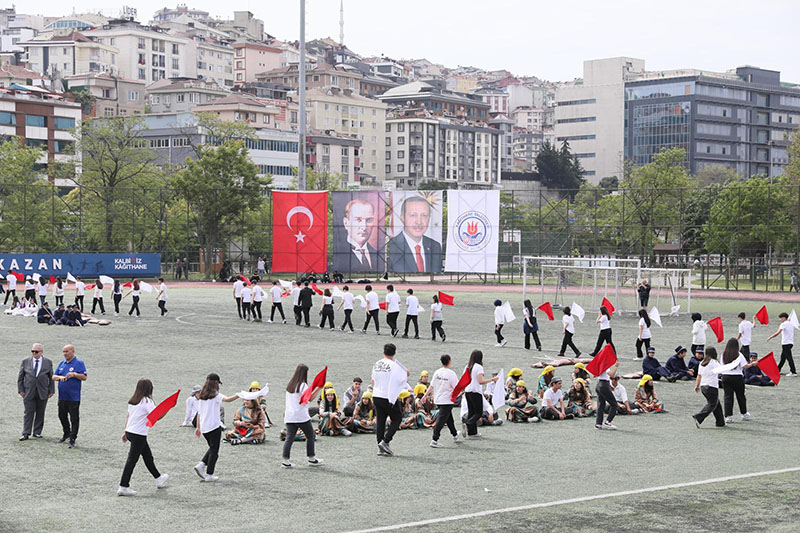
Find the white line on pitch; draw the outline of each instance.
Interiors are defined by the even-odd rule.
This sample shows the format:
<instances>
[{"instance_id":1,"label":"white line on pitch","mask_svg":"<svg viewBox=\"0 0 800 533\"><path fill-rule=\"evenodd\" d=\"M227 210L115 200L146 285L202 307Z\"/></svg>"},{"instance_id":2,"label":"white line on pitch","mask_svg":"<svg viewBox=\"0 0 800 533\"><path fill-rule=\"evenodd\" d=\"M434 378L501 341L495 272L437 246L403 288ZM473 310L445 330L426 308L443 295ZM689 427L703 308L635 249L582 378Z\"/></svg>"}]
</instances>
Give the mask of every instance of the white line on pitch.
<instances>
[{"instance_id":1,"label":"white line on pitch","mask_svg":"<svg viewBox=\"0 0 800 533\"><path fill-rule=\"evenodd\" d=\"M487 516L503 513L507 513L584 502L614 497L627 496L690 487L743 479L773 475L800 471L800 466L782 469L744 474L660 486L589 496L580 497L543 503L539 503L477 512L473 513L436 518L426 520L359 530L350 531L349 533L363 533L395 530Z\"/></svg>"}]
</instances>

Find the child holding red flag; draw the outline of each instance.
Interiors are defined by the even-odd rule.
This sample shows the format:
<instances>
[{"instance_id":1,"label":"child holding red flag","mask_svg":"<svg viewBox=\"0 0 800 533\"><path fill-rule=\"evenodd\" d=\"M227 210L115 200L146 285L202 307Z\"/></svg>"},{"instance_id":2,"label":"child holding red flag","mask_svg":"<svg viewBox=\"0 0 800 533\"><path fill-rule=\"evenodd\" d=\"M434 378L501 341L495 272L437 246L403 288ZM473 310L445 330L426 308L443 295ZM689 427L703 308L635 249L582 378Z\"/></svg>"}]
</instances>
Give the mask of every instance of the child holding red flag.
<instances>
[{"instance_id":1,"label":"child holding red flag","mask_svg":"<svg viewBox=\"0 0 800 533\"><path fill-rule=\"evenodd\" d=\"M608 343L615 351L615 348L612 339L612 332L610 324L611 314L605 305L601 305L596 321L600 326L600 330L597 342L594 350L589 354L592 358L599 352L602 347L604 342Z\"/></svg>"},{"instance_id":2,"label":"child holding red flag","mask_svg":"<svg viewBox=\"0 0 800 533\"><path fill-rule=\"evenodd\" d=\"M194 433L198 437L203 436L208 444L208 449L200 462L193 468L203 482L216 482L219 477L214 475L215 466L218 459L220 442L222 434L220 415L221 402L231 402L238 399L238 395L224 396L219 393L220 377L215 373L210 373L207 377L198 397L197 428Z\"/></svg>"},{"instance_id":3,"label":"child holding red flag","mask_svg":"<svg viewBox=\"0 0 800 533\"><path fill-rule=\"evenodd\" d=\"M789 377L796 377L797 375L793 359L792 352L794 333L794 325L788 320L789 315L783 311L779 316L781 322L777 331L767 338L768 341L780 334L782 347L781 358L778 366L779 372L787 361L791 372L784 374Z\"/></svg>"},{"instance_id":4,"label":"child holding red flag","mask_svg":"<svg viewBox=\"0 0 800 533\"><path fill-rule=\"evenodd\" d=\"M139 379L134 394L128 401L128 413L126 419L126 425L122 440L131 444L117 494L121 496L134 496L138 493L130 488L130 479L140 456L151 474L156 480L156 485L159 489L164 487L168 479L168 474L161 474L156 467L147 440L147 436L150 428L147 424L147 417L156 407L152 399L153 386L151 381L147 379Z\"/></svg>"},{"instance_id":5,"label":"child holding red flag","mask_svg":"<svg viewBox=\"0 0 800 533\"><path fill-rule=\"evenodd\" d=\"M439 298L437 295L433 295L432 300L430 321L431 325L432 340L435 342L437 330L443 343L446 339L446 335L442 327L443 319L443 304L439 302Z\"/></svg>"},{"instance_id":6,"label":"child holding red flag","mask_svg":"<svg viewBox=\"0 0 800 533\"><path fill-rule=\"evenodd\" d=\"M739 321L737 339L741 342L740 351L745 358L749 358L752 332L754 326L754 322L748 321L744 312L738 314Z\"/></svg>"},{"instance_id":7,"label":"child holding red flag","mask_svg":"<svg viewBox=\"0 0 800 533\"><path fill-rule=\"evenodd\" d=\"M523 316L524 315L523 329L525 336L524 346L528 351L530 348L530 338L532 335L538 352L542 350L542 348L538 334L538 325L534 310L530 300L526 299L524 302Z\"/></svg>"},{"instance_id":8,"label":"child holding red flag","mask_svg":"<svg viewBox=\"0 0 800 533\"><path fill-rule=\"evenodd\" d=\"M705 350L705 356L698 369L698 374L695 385L695 392L701 392L706 400L706 404L699 413L692 416L698 429L709 414L713 413L717 427L725 427L725 422L722 407L719 401L719 380L718 375L713 371L721 365L717 360L717 352L715 348L710 347Z\"/></svg>"},{"instance_id":9,"label":"child holding red flag","mask_svg":"<svg viewBox=\"0 0 800 533\"><path fill-rule=\"evenodd\" d=\"M301 363L297 367L286 388L285 401L285 415L284 420L286 424L287 432L283 448L283 460L281 464L285 468L293 468L294 464L290 462L291 448L298 430L302 430L306 438L307 455L309 466L320 466L324 460L315 457L315 436L308 409L308 402L322 389L315 382L310 394L303 397L307 389L308 366Z\"/></svg>"},{"instance_id":10,"label":"child holding red flag","mask_svg":"<svg viewBox=\"0 0 800 533\"><path fill-rule=\"evenodd\" d=\"M758 354L755 352L750 352L750 362L756 365L744 370L744 379L746 385L763 386L775 386L775 382L773 382L771 378L764 374L764 373L758 364ZM773 356L771 352L768 357L772 358L773 364L775 364Z\"/></svg>"},{"instance_id":11,"label":"child holding red flag","mask_svg":"<svg viewBox=\"0 0 800 533\"><path fill-rule=\"evenodd\" d=\"M464 438L478 438L482 435L478 434L477 423L483 413L483 385L492 382L497 382L499 375L488 379L484 378L484 370L482 365L483 355L481 350L473 350L470 356L467 367L470 374L470 382L465 389L465 395L468 407L468 416L464 425Z\"/></svg>"},{"instance_id":12,"label":"child holding red flag","mask_svg":"<svg viewBox=\"0 0 800 533\"><path fill-rule=\"evenodd\" d=\"M618 361L612 344L608 344L600 351L587 367L587 370L596 376L598 380L596 387L597 401L596 418L595 429L616 430L616 426L612 424L617 412L617 403L611 388L609 370L610 368L612 374L616 374L618 367ZM603 421L606 405L608 406L608 417L606 421Z\"/></svg>"}]
</instances>

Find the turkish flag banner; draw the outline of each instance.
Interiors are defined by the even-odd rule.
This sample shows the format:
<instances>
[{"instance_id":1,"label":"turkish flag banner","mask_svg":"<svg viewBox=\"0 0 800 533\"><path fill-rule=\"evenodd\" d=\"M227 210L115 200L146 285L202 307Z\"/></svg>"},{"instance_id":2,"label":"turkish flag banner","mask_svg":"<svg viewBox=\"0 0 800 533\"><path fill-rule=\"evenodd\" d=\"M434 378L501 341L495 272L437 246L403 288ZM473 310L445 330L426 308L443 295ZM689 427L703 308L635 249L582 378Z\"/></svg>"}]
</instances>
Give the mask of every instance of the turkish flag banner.
<instances>
[{"instance_id":1,"label":"turkish flag banner","mask_svg":"<svg viewBox=\"0 0 800 533\"><path fill-rule=\"evenodd\" d=\"M779 384L781 376L780 371L775 360L773 352L771 352L757 361L757 365L765 375L771 379L777 386Z\"/></svg>"},{"instance_id":2,"label":"turkish flag banner","mask_svg":"<svg viewBox=\"0 0 800 533\"><path fill-rule=\"evenodd\" d=\"M604 297L601 303L601 306L607 307L606 308L609 313L609 315L613 315L615 313L615 309L614 307L608 299Z\"/></svg>"},{"instance_id":3,"label":"turkish flag banner","mask_svg":"<svg viewBox=\"0 0 800 533\"><path fill-rule=\"evenodd\" d=\"M554 319L554 315L552 306L550 302L549 301L540 305L537 309L542 311L548 318L548 320L553 321Z\"/></svg>"},{"instance_id":4,"label":"turkish flag banner","mask_svg":"<svg viewBox=\"0 0 800 533\"><path fill-rule=\"evenodd\" d=\"M618 359L614 350L610 344L606 344L602 350L593 358L591 362L586 365L586 370L591 373L596 377L602 374L614 365Z\"/></svg>"},{"instance_id":5,"label":"turkish flag banner","mask_svg":"<svg viewBox=\"0 0 800 533\"><path fill-rule=\"evenodd\" d=\"M273 191L273 247L272 272L327 272L328 203L328 192L301 192Z\"/></svg>"},{"instance_id":6,"label":"turkish flag banner","mask_svg":"<svg viewBox=\"0 0 800 533\"><path fill-rule=\"evenodd\" d=\"M769 316L767 311L766 306L762 306L759 310L755 315L755 318L763 325L769 325Z\"/></svg>"}]
</instances>

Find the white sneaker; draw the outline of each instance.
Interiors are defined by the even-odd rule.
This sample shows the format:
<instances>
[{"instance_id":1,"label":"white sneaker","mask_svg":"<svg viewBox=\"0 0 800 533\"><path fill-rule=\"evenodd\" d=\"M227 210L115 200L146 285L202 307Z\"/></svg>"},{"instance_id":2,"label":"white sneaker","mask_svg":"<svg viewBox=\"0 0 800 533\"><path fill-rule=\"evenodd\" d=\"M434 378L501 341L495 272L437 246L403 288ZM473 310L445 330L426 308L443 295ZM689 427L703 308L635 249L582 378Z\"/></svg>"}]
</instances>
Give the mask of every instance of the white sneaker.
<instances>
[{"instance_id":1,"label":"white sneaker","mask_svg":"<svg viewBox=\"0 0 800 533\"><path fill-rule=\"evenodd\" d=\"M752 419L751 418L751 414L750 416L749 412L741 415L741 419L744 421Z\"/></svg>"},{"instance_id":2,"label":"white sneaker","mask_svg":"<svg viewBox=\"0 0 800 533\"><path fill-rule=\"evenodd\" d=\"M727 417L725 419L726 424L732 424L733 422L733 417L731 416Z\"/></svg>"},{"instance_id":3,"label":"white sneaker","mask_svg":"<svg viewBox=\"0 0 800 533\"><path fill-rule=\"evenodd\" d=\"M287 322L284 318L282 321L282 324L286 324Z\"/></svg>"},{"instance_id":4,"label":"white sneaker","mask_svg":"<svg viewBox=\"0 0 800 533\"><path fill-rule=\"evenodd\" d=\"M505 346L507 344L507 340L505 339L502 340L500 344L501 346Z\"/></svg>"},{"instance_id":5,"label":"white sneaker","mask_svg":"<svg viewBox=\"0 0 800 533\"><path fill-rule=\"evenodd\" d=\"M121 485L118 489L117 495L120 496L134 496L138 493L128 487L121 487Z\"/></svg>"},{"instance_id":6,"label":"white sneaker","mask_svg":"<svg viewBox=\"0 0 800 533\"><path fill-rule=\"evenodd\" d=\"M457 434L453 437L454 443L459 444L463 444L465 441L464 437L462 435L458 434Z\"/></svg>"},{"instance_id":7,"label":"white sneaker","mask_svg":"<svg viewBox=\"0 0 800 533\"><path fill-rule=\"evenodd\" d=\"M285 460L281 462L281 467L289 469L294 468L295 465L289 461L287 460Z\"/></svg>"},{"instance_id":8,"label":"white sneaker","mask_svg":"<svg viewBox=\"0 0 800 533\"><path fill-rule=\"evenodd\" d=\"M205 463L201 462L194 467L194 470L201 479L202 480L204 480L206 476L205 471L205 467L206 467Z\"/></svg>"},{"instance_id":9,"label":"white sneaker","mask_svg":"<svg viewBox=\"0 0 800 533\"><path fill-rule=\"evenodd\" d=\"M531 417L526 420L530 423L534 423L539 422L539 418L537 417Z\"/></svg>"},{"instance_id":10,"label":"white sneaker","mask_svg":"<svg viewBox=\"0 0 800 533\"><path fill-rule=\"evenodd\" d=\"M166 486L169 476L168 474L162 474L161 476L156 479L156 484L158 489L164 488Z\"/></svg>"},{"instance_id":11,"label":"white sneaker","mask_svg":"<svg viewBox=\"0 0 800 533\"><path fill-rule=\"evenodd\" d=\"M502 347L502 344L501 343L497 343L496 345L495 343L495 347Z\"/></svg>"},{"instance_id":12,"label":"white sneaker","mask_svg":"<svg viewBox=\"0 0 800 533\"><path fill-rule=\"evenodd\" d=\"M798 375L797 373L789 372L790 373L786 373L785 376L790 377L797 377Z\"/></svg>"},{"instance_id":13,"label":"white sneaker","mask_svg":"<svg viewBox=\"0 0 800 533\"><path fill-rule=\"evenodd\" d=\"M482 438L482 434L481 433L477 433L474 435L468 435L467 438L471 440L477 440Z\"/></svg>"},{"instance_id":14,"label":"white sneaker","mask_svg":"<svg viewBox=\"0 0 800 533\"><path fill-rule=\"evenodd\" d=\"M206 475L204 479L205 482L214 482L218 481L219 477L215 475L211 475L207 474Z\"/></svg>"},{"instance_id":15,"label":"white sneaker","mask_svg":"<svg viewBox=\"0 0 800 533\"><path fill-rule=\"evenodd\" d=\"M602 428L606 430L616 430L617 428L616 426L606 421L606 422L603 423Z\"/></svg>"},{"instance_id":16,"label":"white sneaker","mask_svg":"<svg viewBox=\"0 0 800 533\"><path fill-rule=\"evenodd\" d=\"M343 428L341 431L341 434L346 437L348 437L352 435L352 432L347 429Z\"/></svg>"},{"instance_id":17,"label":"white sneaker","mask_svg":"<svg viewBox=\"0 0 800 533\"><path fill-rule=\"evenodd\" d=\"M267 323L271 323L269 324L273 323L273 320L269 319L271 320L267 320Z\"/></svg>"},{"instance_id":18,"label":"white sneaker","mask_svg":"<svg viewBox=\"0 0 800 533\"><path fill-rule=\"evenodd\" d=\"M324 462L323 459L318 458L314 457L316 458L310 459L308 461L308 465L314 467L319 466Z\"/></svg>"},{"instance_id":19,"label":"white sneaker","mask_svg":"<svg viewBox=\"0 0 800 533\"><path fill-rule=\"evenodd\" d=\"M430 445L430 447L435 448L442 448L445 447L436 440L431 440Z\"/></svg>"}]
</instances>

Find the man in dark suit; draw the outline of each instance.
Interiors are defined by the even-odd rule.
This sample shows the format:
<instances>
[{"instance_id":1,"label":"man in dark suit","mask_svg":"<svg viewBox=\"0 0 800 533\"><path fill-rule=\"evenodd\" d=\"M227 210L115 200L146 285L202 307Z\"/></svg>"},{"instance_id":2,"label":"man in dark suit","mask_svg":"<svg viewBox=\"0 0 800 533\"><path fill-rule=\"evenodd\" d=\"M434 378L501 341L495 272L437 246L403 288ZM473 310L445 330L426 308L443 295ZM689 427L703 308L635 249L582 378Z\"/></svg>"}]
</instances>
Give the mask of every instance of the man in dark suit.
<instances>
[{"instance_id":1,"label":"man in dark suit","mask_svg":"<svg viewBox=\"0 0 800 533\"><path fill-rule=\"evenodd\" d=\"M300 290L299 299L299 303L302 311L305 324L305 327L310 327L310 310L312 306L312 297L314 292L309 286L309 281L304 282L304 287Z\"/></svg>"},{"instance_id":2,"label":"man in dark suit","mask_svg":"<svg viewBox=\"0 0 800 533\"><path fill-rule=\"evenodd\" d=\"M343 219L343 226L347 234L346 242L342 243L340 238L336 241L337 247L334 256L333 269L349 272L383 272L385 268L385 261L382 249L376 250L369 242L376 229L379 219L375 213L375 208L372 203L362 199L356 198L347 203Z\"/></svg>"},{"instance_id":3,"label":"man in dark suit","mask_svg":"<svg viewBox=\"0 0 800 533\"><path fill-rule=\"evenodd\" d=\"M411 196L404 200L401 210L400 218L403 224L403 231L391 239L389 243L389 271L399 273L441 272L442 264L442 251L440 243L424 235L430 223L431 213L431 206L425 198L418 196Z\"/></svg>"},{"instance_id":4,"label":"man in dark suit","mask_svg":"<svg viewBox=\"0 0 800 533\"><path fill-rule=\"evenodd\" d=\"M41 438L47 401L55 392L52 361L43 356L43 345L36 343L31 348L32 356L23 360L21 364L18 376L18 392L23 399L24 409L24 420L21 441L27 440L31 434L36 438Z\"/></svg>"}]
</instances>

